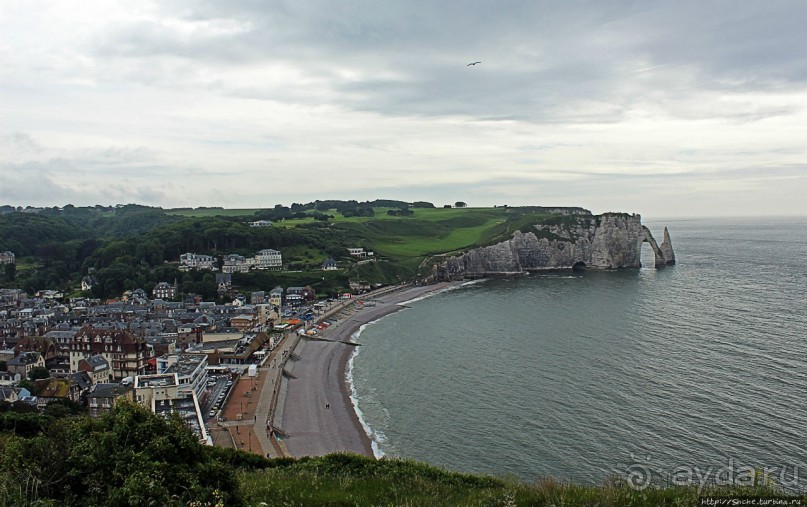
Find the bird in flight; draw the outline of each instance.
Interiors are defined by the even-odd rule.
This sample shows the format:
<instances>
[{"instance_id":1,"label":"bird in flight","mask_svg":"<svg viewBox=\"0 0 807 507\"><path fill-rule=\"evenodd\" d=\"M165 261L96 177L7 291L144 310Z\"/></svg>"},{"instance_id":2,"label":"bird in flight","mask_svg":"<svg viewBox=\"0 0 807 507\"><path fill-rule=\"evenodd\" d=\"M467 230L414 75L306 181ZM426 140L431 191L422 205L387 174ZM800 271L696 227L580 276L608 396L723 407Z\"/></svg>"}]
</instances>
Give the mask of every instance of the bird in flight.
<instances>
[{"instance_id":1,"label":"bird in flight","mask_svg":"<svg viewBox=\"0 0 807 507\"><path fill-rule=\"evenodd\" d=\"M477 62L473 62L466 65L468 66L472 66L483 62L479 61L475 61Z\"/></svg>"}]
</instances>

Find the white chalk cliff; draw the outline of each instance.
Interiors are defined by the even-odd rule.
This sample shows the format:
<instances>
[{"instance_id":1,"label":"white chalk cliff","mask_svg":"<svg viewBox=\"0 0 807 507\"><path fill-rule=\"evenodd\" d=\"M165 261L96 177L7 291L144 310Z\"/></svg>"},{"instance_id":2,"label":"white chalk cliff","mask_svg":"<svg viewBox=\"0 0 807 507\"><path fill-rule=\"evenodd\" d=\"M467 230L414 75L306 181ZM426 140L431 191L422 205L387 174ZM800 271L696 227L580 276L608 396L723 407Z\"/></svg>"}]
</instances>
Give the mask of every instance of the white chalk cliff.
<instances>
[{"instance_id":1,"label":"white chalk cliff","mask_svg":"<svg viewBox=\"0 0 807 507\"><path fill-rule=\"evenodd\" d=\"M668 231L665 227L663 243L659 246L648 229L642 224L640 214L606 213L601 215L586 215L556 216L534 225L527 231L516 231L509 240L494 245L477 248L455 257L450 258L435 267L435 277L443 279L513 274L552 269L616 269L641 267L641 245L648 241L655 254L655 268L661 268L676 263Z\"/></svg>"}]
</instances>

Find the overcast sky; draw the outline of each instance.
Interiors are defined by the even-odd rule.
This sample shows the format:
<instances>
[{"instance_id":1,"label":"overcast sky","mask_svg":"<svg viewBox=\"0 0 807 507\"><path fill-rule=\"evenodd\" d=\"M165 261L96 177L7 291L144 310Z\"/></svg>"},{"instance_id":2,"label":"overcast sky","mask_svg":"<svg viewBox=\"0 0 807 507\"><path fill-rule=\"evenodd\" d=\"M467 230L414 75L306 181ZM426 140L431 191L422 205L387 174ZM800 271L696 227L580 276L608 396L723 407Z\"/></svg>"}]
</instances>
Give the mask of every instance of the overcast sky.
<instances>
[{"instance_id":1,"label":"overcast sky","mask_svg":"<svg viewBox=\"0 0 807 507\"><path fill-rule=\"evenodd\" d=\"M180 1L0 0L0 204L47 206L136 203L169 207L186 206L263 207L322 199L375 199L428 200L440 205L461 200L472 206L511 205L579 205L595 211L633 211L651 217L772 214L807 214L807 9L805 1L586 1L274 1L194 0Z\"/></svg>"}]
</instances>

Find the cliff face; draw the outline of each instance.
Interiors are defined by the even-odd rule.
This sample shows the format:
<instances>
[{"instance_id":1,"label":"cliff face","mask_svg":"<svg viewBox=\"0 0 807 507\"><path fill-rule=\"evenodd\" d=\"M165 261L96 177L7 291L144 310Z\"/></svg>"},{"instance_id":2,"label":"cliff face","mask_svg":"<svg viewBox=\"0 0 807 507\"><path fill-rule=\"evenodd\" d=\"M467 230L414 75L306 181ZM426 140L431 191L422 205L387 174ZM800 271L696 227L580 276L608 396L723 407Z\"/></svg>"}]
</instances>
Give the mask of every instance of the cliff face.
<instances>
[{"instance_id":1,"label":"cliff face","mask_svg":"<svg viewBox=\"0 0 807 507\"><path fill-rule=\"evenodd\" d=\"M542 224L535 225L531 231L525 233L518 231L507 241L494 245L475 249L457 257L448 258L442 265L436 267L436 277L444 278L470 277L511 274L551 269L578 268L606 269L641 268L641 247L643 242L648 242L656 254L656 269L674 263L675 259L668 233L665 228L664 243L659 247L648 229L641 224L641 216L633 214L608 213L596 216L559 217Z\"/></svg>"}]
</instances>

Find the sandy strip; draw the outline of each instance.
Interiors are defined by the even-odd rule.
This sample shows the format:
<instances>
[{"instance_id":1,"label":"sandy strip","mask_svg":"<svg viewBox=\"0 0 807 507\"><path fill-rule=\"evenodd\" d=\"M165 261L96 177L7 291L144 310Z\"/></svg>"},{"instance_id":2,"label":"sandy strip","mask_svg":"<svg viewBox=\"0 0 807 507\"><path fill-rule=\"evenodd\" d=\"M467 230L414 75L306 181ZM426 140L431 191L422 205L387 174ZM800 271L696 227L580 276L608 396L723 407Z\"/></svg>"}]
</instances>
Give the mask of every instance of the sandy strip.
<instances>
[{"instance_id":1,"label":"sandy strip","mask_svg":"<svg viewBox=\"0 0 807 507\"><path fill-rule=\"evenodd\" d=\"M365 306L363 310L346 309L336 322L318 336L326 341L303 339L294 351L300 360L289 360L286 368L295 378L284 378L286 390L281 420L276 422L289 436L283 440L291 456L319 456L335 452L345 451L373 457L371 441L361 425L350 398L350 389L347 383L346 367L354 347L340 342L346 341L364 325L403 308L400 304L447 288L455 284L442 283L423 287L409 287L369 299L375 302L375 306Z\"/></svg>"}]
</instances>

